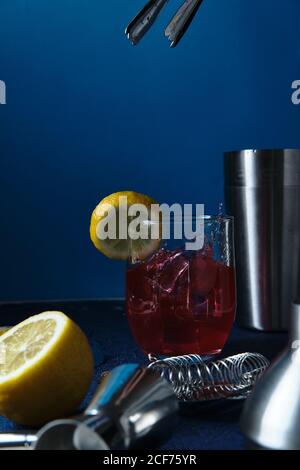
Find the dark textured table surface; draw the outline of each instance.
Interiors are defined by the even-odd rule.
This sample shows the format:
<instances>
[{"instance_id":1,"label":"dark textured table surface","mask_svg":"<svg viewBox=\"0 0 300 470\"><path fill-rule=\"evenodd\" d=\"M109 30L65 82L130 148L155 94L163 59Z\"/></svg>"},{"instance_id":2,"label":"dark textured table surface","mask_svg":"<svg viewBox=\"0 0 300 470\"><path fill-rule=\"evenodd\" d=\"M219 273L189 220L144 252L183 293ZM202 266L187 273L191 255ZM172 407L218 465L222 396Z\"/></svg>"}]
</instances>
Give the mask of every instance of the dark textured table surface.
<instances>
[{"instance_id":1,"label":"dark textured table surface","mask_svg":"<svg viewBox=\"0 0 300 470\"><path fill-rule=\"evenodd\" d=\"M56 301L28 303L0 303L0 325L13 325L31 315L39 313L44 310L61 310L75 320L87 334L92 344L95 354L99 356L97 350L100 344L103 352L103 361L96 369L94 382L86 399L88 400L96 386L96 382L102 372L122 363L131 362L146 363L145 357L134 342L130 332L124 311L124 303L119 300L86 300L82 301ZM243 404L239 402L222 401L218 404L196 404L183 405L181 409L178 424L172 435L162 448L171 450L208 449L244 449L244 440L238 425L240 415ZM260 352L272 360L284 346L288 336L283 333L265 333L241 329L235 326L222 355L228 355L247 351ZM12 430L21 428L4 418L0 418L0 432Z\"/></svg>"}]
</instances>

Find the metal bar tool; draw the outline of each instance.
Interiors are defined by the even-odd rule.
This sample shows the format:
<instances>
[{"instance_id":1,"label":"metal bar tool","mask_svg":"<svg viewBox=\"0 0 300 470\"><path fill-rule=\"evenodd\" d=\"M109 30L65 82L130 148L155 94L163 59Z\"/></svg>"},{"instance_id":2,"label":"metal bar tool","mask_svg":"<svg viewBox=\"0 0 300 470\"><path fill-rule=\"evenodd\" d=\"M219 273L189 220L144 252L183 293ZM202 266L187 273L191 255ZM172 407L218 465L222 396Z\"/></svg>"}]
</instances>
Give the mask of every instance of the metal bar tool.
<instances>
[{"instance_id":1,"label":"metal bar tool","mask_svg":"<svg viewBox=\"0 0 300 470\"><path fill-rule=\"evenodd\" d=\"M153 370L140 367L136 364L126 364L117 367L104 377L97 390L91 402L83 414L73 418L56 420L47 424L34 436L14 433L10 435L8 433L0 435L0 446L4 447L27 446L36 450L119 450L133 448L145 445L152 447L161 439L169 435L174 425L178 408L178 402L170 384Z\"/></svg>"}]
</instances>

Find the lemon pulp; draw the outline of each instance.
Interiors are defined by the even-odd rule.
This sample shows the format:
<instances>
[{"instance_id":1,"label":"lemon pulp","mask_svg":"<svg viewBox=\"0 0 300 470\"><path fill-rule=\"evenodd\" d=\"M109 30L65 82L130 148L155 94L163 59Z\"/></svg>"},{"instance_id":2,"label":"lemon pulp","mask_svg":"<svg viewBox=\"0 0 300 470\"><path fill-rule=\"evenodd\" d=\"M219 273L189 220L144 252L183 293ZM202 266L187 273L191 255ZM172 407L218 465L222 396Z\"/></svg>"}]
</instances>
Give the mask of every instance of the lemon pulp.
<instances>
[{"instance_id":1,"label":"lemon pulp","mask_svg":"<svg viewBox=\"0 0 300 470\"><path fill-rule=\"evenodd\" d=\"M20 327L15 333L10 335L3 339L1 343L2 351L2 355L4 355L5 363L0 364L0 377L8 375L10 373L15 371L20 368L44 349L45 345L49 342L54 335L56 326L55 320L51 319L41 320Z\"/></svg>"}]
</instances>

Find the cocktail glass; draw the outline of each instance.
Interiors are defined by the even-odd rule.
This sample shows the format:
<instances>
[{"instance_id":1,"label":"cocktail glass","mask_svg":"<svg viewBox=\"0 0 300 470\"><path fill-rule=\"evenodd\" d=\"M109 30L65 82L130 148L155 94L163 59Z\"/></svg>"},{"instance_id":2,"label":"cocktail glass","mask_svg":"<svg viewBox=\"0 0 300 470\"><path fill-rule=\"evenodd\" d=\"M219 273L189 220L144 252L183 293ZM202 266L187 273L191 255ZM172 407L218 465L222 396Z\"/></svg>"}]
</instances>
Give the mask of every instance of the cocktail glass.
<instances>
[{"instance_id":1,"label":"cocktail glass","mask_svg":"<svg viewBox=\"0 0 300 470\"><path fill-rule=\"evenodd\" d=\"M226 216L202 216L202 223L204 234L204 242L202 247L196 250L185 248L186 239L172 239L162 241L157 251L144 260L140 261L131 260L128 264L126 279L126 306L129 324L133 335L137 343L150 358L190 354L199 354L203 356L212 356L220 352L227 340L235 318L236 302L233 229L233 218Z\"/></svg>"}]
</instances>

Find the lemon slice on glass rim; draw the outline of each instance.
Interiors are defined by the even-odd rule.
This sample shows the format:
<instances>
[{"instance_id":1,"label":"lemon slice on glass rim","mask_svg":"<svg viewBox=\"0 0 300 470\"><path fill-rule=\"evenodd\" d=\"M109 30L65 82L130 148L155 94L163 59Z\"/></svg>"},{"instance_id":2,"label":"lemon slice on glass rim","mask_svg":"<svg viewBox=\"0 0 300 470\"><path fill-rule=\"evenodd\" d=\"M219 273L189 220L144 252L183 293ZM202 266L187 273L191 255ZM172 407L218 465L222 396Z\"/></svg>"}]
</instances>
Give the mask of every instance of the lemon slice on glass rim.
<instances>
[{"instance_id":1,"label":"lemon slice on glass rim","mask_svg":"<svg viewBox=\"0 0 300 470\"><path fill-rule=\"evenodd\" d=\"M159 222L158 216L153 207L158 208L158 203L152 198L143 194L131 191L120 191L112 194L101 200L92 213L90 225L90 237L95 247L108 258L123 260L131 259L135 261L144 259L158 249L161 242ZM146 238L138 237L134 231L138 226L133 222L138 219L130 213L130 207L140 205L143 209L142 215L140 219L148 234ZM108 231L108 226L116 228L112 236ZM156 230L151 233L151 227L156 224ZM152 218L155 213L156 217ZM113 220L113 219L115 219L115 226ZM156 235L152 236L153 232Z\"/></svg>"}]
</instances>

